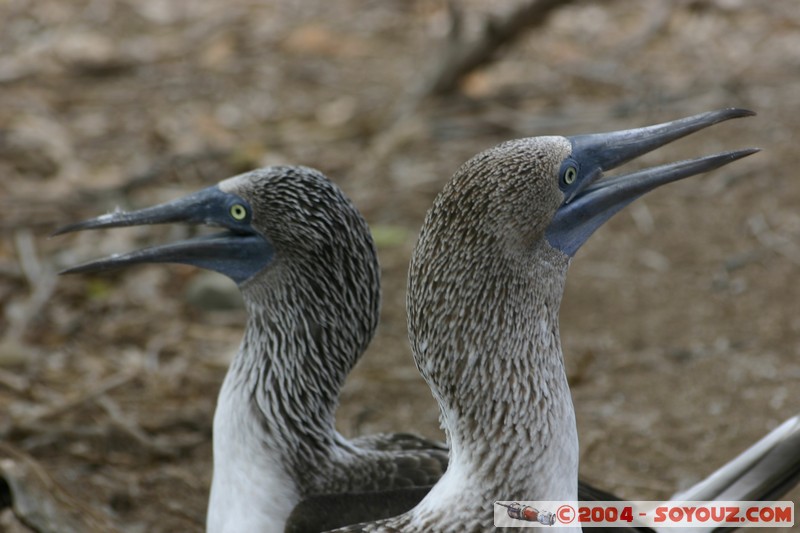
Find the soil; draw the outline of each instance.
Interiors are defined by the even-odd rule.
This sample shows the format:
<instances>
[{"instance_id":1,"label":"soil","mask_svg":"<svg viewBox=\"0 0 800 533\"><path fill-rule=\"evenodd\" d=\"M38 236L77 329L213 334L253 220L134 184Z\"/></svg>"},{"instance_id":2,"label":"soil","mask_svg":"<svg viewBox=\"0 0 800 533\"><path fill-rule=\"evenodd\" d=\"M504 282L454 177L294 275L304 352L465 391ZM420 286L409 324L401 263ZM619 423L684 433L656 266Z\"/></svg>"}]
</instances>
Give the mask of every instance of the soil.
<instances>
[{"instance_id":1,"label":"soil","mask_svg":"<svg viewBox=\"0 0 800 533\"><path fill-rule=\"evenodd\" d=\"M242 171L275 163L305 164L324 171L352 197L374 230L383 270L383 309L378 335L345 386L337 423L346 435L406 430L441 439L436 405L413 363L406 338L404 295L408 259L425 211L448 178L469 156L511 137L594 132L645 125L722 107L753 108L759 116L716 126L643 158L639 165L651 165L756 145L764 151L713 173L662 188L628 208L602 228L574 258L561 313L561 331L581 437L582 476L629 499L660 499L699 480L800 409L800 180L796 132L800 123L800 14L795 1L582 2L564 6L483 68L466 76L454 94L417 100L412 96L433 74L450 25L444 1L307 0L303 2L122 0L14 0L0 3L0 320L0 439L30 455L71 494L128 532L202 531L211 470L211 424L217 391L242 333L245 314L229 297L236 287L190 267L155 265L101 275L56 277L56 271L82 261L184 237L186 228L136 228L47 238L56 227L114 209L142 207L178 197ZM499 8L497 2L462 1L464 37L477 37L483 19ZM798 488L784 498L800 500Z\"/></svg>"}]
</instances>

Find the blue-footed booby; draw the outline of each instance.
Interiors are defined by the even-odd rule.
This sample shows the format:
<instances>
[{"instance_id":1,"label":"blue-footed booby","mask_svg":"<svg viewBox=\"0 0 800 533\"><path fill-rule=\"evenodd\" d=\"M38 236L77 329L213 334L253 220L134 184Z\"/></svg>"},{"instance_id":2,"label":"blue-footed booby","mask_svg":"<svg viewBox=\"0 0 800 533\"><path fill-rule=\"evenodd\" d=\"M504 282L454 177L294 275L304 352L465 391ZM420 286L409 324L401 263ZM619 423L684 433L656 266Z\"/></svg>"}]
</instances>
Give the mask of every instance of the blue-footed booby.
<instances>
[{"instance_id":1,"label":"blue-footed booby","mask_svg":"<svg viewBox=\"0 0 800 533\"><path fill-rule=\"evenodd\" d=\"M311 532L402 513L419 502L445 468L445 447L410 435L376 435L346 441L335 431L332 423L341 384L371 337L378 318L379 285L376 256L366 224L344 195L320 173L304 167L273 167L248 173L168 204L129 213L115 213L62 228L56 234L85 229L177 222L221 226L225 233L113 257L73 268L67 272L92 272L139 263L162 262L186 263L218 271L235 280L244 296L249 316L247 332L223 386L214 424L214 478L208 516L208 531L270 531ZM617 499L580 482L578 488L580 499Z\"/></svg>"},{"instance_id":2,"label":"blue-footed booby","mask_svg":"<svg viewBox=\"0 0 800 533\"><path fill-rule=\"evenodd\" d=\"M379 318L380 293L379 266L370 230L361 215L339 188L319 172L306 167L278 166L251 171L168 203L132 212L115 212L59 229L56 234L79 230L180 222L221 227L223 232L90 262L64 272L92 272L141 263L168 262L189 264L223 273L238 283L249 315L244 337L222 385L213 421L214 470L207 519L209 533L283 532L288 516L297 503L318 494L357 494L426 486L413 500L380 498L369 508L357 497L358 507L350 512L341 507L323 523L330 527L399 514L411 508L446 469L447 453L444 445L408 434L374 435L348 440L335 430L334 415L343 382L371 340Z\"/></svg>"},{"instance_id":3,"label":"blue-footed booby","mask_svg":"<svg viewBox=\"0 0 800 533\"><path fill-rule=\"evenodd\" d=\"M722 121L754 114L742 109L724 109L649 127L600 134L536 137L505 142L470 159L455 173L428 211L410 262L407 299L409 334L415 362L438 403L450 451L450 463L445 474L416 507L396 518L347 527L338 531L446 533L492 532L494 501L578 501L578 438L574 411L562 356L558 315L570 260L596 229L626 205L661 185L715 169L758 151L749 148L651 168L615 177L602 178L603 173L679 138Z\"/></svg>"},{"instance_id":4,"label":"blue-footed booby","mask_svg":"<svg viewBox=\"0 0 800 533\"><path fill-rule=\"evenodd\" d=\"M318 171L303 167L271 167L250 172L171 202L133 212L115 212L59 229L56 234L82 230L180 222L222 227L226 232L93 261L64 272L98 272L139 263L169 262L189 264L223 273L238 283L249 315L245 336L220 391L214 419L214 471L207 520L208 532L285 530L289 533L309 533L400 514L417 504L446 469L447 455L445 445L405 434L366 436L347 441L333 428L341 385L372 337L378 320L380 293L377 257L367 224L345 195ZM598 489L580 484L587 497Z\"/></svg>"}]
</instances>

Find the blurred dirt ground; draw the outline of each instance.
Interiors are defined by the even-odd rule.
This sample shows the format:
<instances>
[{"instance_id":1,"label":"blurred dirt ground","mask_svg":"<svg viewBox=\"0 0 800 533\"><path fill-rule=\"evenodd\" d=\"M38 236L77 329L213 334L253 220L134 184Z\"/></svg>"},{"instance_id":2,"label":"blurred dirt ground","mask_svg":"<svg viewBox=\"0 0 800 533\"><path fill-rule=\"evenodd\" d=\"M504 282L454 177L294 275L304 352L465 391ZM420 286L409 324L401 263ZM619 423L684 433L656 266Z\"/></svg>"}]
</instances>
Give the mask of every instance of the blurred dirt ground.
<instances>
[{"instance_id":1,"label":"blurred dirt ground","mask_svg":"<svg viewBox=\"0 0 800 533\"><path fill-rule=\"evenodd\" d=\"M0 440L28 453L70 493L126 532L201 531L211 471L211 423L217 390L242 332L244 314L229 297L233 284L187 266L145 266L102 276L55 277L55 271L85 260L185 236L187 228L140 228L46 238L58 225L107 212L162 202L257 166L287 162L317 167L342 186L364 212L377 237L383 271L384 301L379 334L346 386L338 421L346 435L402 430L439 437L437 408L412 362L406 339L404 296L407 261L425 211L446 180L469 156L508 138L552 133L567 134L633 127L727 106L754 108L759 116L721 125L644 158L647 165L755 145L765 151L720 171L661 189L625 211L595 235L574 260L562 311L562 334L578 417L583 476L631 499L657 499L692 484L800 409L800 191L797 135L800 119L800 13L796 1L583 2L565 6L488 66L465 77L456 93L415 103L412 95L433 73L451 22L443 1L302 1L210 0L192 3L163 0L6 0L0 3L0 351ZM464 36L477 36L485 15L509 6L475 0L462 3ZM7 515L0 515L0 527L25 531Z\"/></svg>"}]
</instances>

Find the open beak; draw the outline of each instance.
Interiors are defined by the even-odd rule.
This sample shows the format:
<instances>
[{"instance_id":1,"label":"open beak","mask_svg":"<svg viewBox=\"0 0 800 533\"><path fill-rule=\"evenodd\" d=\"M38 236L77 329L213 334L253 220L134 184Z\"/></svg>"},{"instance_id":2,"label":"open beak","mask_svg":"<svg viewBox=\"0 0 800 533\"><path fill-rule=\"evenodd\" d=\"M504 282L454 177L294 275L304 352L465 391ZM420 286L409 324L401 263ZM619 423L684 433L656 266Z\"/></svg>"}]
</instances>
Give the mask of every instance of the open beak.
<instances>
[{"instance_id":1,"label":"open beak","mask_svg":"<svg viewBox=\"0 0 800 533\"><path fill-rule=\"evenodd\" d=\"M614 132L573 136L568 138L573 148L571 157L579 167L579 176L571 189L566 192L565 201L556 213L547 230L547 237L550 244L571 257L598 228L620 210L649 191L668 183L713 170L759 151L754 148L728 152L651 168L628 174L602 179L602 173L682 137L726 120L754 115L753 111L731 108L701 114L658 125Z\"/></svg>"},{"instance_id":2,"label":"open beak","mask_svg":"<svg viewBox=\"0 0 800 533\"><path fill-rule=\"evenodd\" d=\"M267 266L274 257L274 250L270 242L250 226L249 219L237 221L230 217L229 208L232 202L243 203L244 201L213 186L168 203L131 212L115 212L63 227L54 232L53 236L82 230L171 223L203 224L228 229L219 234L202 236L175 243L157 246L125 254L118 254L64 270L60 274L98 272L135 264L150 263L183 263L222 273L238 283L242 283Z\"/></svg>"}]
</instances>

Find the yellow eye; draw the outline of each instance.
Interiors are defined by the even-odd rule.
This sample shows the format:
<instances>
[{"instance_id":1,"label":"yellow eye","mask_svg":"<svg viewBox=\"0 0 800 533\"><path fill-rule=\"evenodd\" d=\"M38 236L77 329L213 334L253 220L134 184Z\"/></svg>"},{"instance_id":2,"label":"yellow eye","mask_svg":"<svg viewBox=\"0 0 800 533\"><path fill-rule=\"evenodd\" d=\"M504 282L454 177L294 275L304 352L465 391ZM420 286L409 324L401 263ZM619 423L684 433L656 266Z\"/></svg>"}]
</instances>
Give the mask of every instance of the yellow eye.
<instances>
[{"instance_id":1,"label":"yellow eye","mask_svg":"<svg viewBox=\"0 0 800 533\"><path fill-rule=\"evenodd\" d=\"M247 211L244 205L239 204L235 204L230 207L230 214L235 220L240 221L244 220L247 215Z\"/></svg>"},{"instance_id":2,"label":"yellow eye","mask_svg":"<svg viewBox=\"0 0 800 533\"><path fill-rule=\"evenodd\" d=\"M578 169L574 166L568 166L565 171L564 176L564 180L565 184L570 185L575 182L578 175Z\"/></svg>"}]
</instances>

